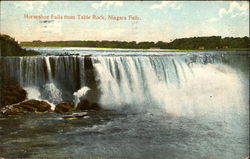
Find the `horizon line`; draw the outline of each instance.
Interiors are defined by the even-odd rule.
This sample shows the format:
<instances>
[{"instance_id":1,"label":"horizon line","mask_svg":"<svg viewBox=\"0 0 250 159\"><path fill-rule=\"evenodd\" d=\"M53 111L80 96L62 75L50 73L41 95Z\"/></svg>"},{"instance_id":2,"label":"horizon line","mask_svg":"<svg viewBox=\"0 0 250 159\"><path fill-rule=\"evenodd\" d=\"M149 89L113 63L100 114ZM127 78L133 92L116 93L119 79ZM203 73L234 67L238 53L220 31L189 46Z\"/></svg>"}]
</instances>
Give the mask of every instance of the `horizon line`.
<instances>
[{"instance_id":1,"label":"horizon line","mask_svg":"<svg viewBox=\"0 0 250 159\"><path fill-rule=\"evenodd\" d=\"M245 37L250 38L250 36L225 36L214 35L210 36L195 36L185 37L172 39L171 38L169 42L160 40L158 41L132 41L116 40L105 40L107 39L101 40L78 40L80 39L74 40L58 40L44 41L37 39L39 40L25 41L20 41L16 40L19 42L37 42L35 41L44 42L70 42L68 41L73 42L100 42L104 41L113 42L134 42L138 43L145 42L153 42L155 43L160 42L164 42L168 43L178 39L182 39L195 38L202 38L213 37L230 38L243 38Z\"/></svg>"}]
</instances>

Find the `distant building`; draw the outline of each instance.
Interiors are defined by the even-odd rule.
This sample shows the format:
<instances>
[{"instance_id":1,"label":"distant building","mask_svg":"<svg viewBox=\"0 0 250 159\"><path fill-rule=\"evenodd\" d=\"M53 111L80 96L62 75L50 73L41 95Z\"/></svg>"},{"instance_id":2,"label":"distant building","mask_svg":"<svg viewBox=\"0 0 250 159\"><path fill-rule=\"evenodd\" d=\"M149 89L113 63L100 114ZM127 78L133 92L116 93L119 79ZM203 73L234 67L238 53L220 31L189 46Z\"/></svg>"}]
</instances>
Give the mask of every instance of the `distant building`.
<instances>
[{"instance_id":1,"label":"distant building","mask_svg":"<svg viewBox=\"0 0 250 159\"><path fill-rule=\"evenodd\" d=\"M223 49L228 49L230 47L226 46L223 46Z\"/></svg>"},{"instance_id":2,"label":"distant building","mask_svg":"<svg viewBox=\"0 0 250 159\"><path fill-rule=\"evenodd\" d=\"M199 46L198 49L200 50L204 50L206 48L203 46Z\"/></svg>"}]
</instances>

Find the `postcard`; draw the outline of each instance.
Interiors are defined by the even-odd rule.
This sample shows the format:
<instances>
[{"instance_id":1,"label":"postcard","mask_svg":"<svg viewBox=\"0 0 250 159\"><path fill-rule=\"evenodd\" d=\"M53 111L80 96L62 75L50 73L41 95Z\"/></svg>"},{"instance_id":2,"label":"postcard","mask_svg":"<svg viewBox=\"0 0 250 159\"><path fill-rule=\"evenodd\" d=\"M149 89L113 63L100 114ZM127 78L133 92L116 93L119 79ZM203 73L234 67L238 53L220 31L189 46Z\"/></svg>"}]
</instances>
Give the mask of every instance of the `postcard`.
<instances>
[{"instance_id":1,"label":"postcard","mask_svg":"<svg viewBox=\"0 0 250 159\"><path fill-rule=\"evenodd\" d=\"M0 158L71 158L94 159L244 159L249 158L249 33L249 1L1 1L0 74Z\"/></svg>"}]
</instances>

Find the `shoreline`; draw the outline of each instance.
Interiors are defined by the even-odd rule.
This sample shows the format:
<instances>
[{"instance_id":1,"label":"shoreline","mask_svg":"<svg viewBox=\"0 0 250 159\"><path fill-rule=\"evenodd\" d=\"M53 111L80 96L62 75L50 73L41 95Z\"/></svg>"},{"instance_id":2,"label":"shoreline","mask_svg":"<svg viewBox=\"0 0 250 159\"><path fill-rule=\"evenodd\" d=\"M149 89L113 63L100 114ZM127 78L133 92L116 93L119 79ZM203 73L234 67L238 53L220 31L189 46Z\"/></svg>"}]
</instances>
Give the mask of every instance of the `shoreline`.
<instances>
[{"instance_id":1,"label":"shoreline","mask_svg":"<svg viewBox=\"0 0 250 159\"><path fill-rule=\"evenodd\" d=\"M31 48L75 48L82 49L80 48L87 49L91 49L95 50L93 49L100 50L106 49L109 50L107 49L120 50L133 50L150 51L157 51L161 52L162 50L162 52L167 51L179 52L184 51L191 51L202 52L213 51L217 52L226 51L249 51L250 49L250 48L236 48L220 49L213 49L215 50L211 49L212 50L208 49L193 49L189 50L185 49L141 49L133 48L135 49L127 48L129 49L123 48L109 48L93 47L77 47L71 46L73 47L67 46L48 46L50 47L43 46L45 47L41 46L20 46L24 49Z\"/></svg>"}]
</instances>

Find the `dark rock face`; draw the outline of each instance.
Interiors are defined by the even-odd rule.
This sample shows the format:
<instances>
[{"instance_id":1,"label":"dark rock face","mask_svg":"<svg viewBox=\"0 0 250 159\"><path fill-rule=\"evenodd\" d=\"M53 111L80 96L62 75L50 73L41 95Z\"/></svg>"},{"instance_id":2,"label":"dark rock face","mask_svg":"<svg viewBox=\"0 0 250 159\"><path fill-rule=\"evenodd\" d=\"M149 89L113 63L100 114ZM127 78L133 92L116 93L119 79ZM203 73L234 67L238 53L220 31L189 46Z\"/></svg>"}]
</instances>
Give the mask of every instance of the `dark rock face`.
<instances>
[{"instance_id":1,"label":"dark rock face","mask_svg":"<svg viewBox=\"0 0 250 159\"><path fill-rule=\"evenodd\" d=\"M19 104L20 105L16 107L20 107L24 109L24 110L37 112L41 112L50 111L51 107L49 103L48 105L48 103L44 101L33 100L30 100L23 102Z\"/></svg>"},{"instance_id":2,"label":"dark rock face","mask_svg":"<svg viewBox=\"0 0 250 159\"><path fill-rule=\"evenodd\" d=\"M73 105L69 104L71 103L66 102L62 102L62 103L57 104L55 110L56 114L57 113L72 112L74 109Z\"/></svg>"},{"instance_id":3,"label":"dark rock face","mask_svg":"<svg viewBox=\"0 0 250 159\"><path fill-rule=\"evenodd\" d=\"M43 101L33 100L28 100L23 102L11 105L8 105L4 107L0 110L1 114L6 115L18 115L23 114L27 112L44 112L51 111L51 105Z\"/></svg>"},{"instance_id":4,"label":"dark rock face","mask_svg":"<svg viewBox=\"0 0 250 159\"><path fill-rule=\"evenodd\" d=\"M91 100L89 101L97 102L99 100L100 90L98 88L98 81L96 81L95 76L95 72L94 68L93 63L90 56L85 56L84 61L84 73L86 81L85 80L85 85L90 88L90 89L86 95L86 99Z\"/></svg>"},{"instance_id":5,"label":"dark rock face","mask_svg":"<svg viewBox=\"0 0 250 159\"><path fill-rule=\"evenodd\" d=\"M6 70L8 70L7 68L9 67L7 63L6 63L0 57L0 108L6 105L9 105L17 103L24 101L27 97L27 92L23 89L21 88L19 84L15 78L11 76L9 72Z\"/></svg>"},{"instance_id":6,"label":"dark rock face","mask_svg":"<svg viewBox=\"0 0 250 159\"><path fill-rule=\"evenodd\" d=\"M1 114L6 116L13 115L20 115L24 114L24 111L18 108L12 107L7 107L6 109L6 107L3 109L1 109Z\"/></svg>"},{"instance_id":7,"label":"dark rock face","mask_svg":"<svg viewBox=\"0 0 250 159\"><path fill-rule=\"evenodd\" d=\"M90 103L88 100L84 99L85 100L81 100L79 104L77 106L76 110L101 110L101 108L99 104L95 103Z\"/></svg>"},{"instance_id":8,"label":"dark rock face","mask_svg":"<svg viewBox=\"0 0 250 159\"><path fill-rule=\"evenodd\" d=\"M0 91L1 95L0 96L0 107L2 107L6 105L9 105L17 103L24 101L27 97L27 92L18 85L14 85L16 84L12 85L1 85L0 87Z\"/></svg>"}]
</instances>

